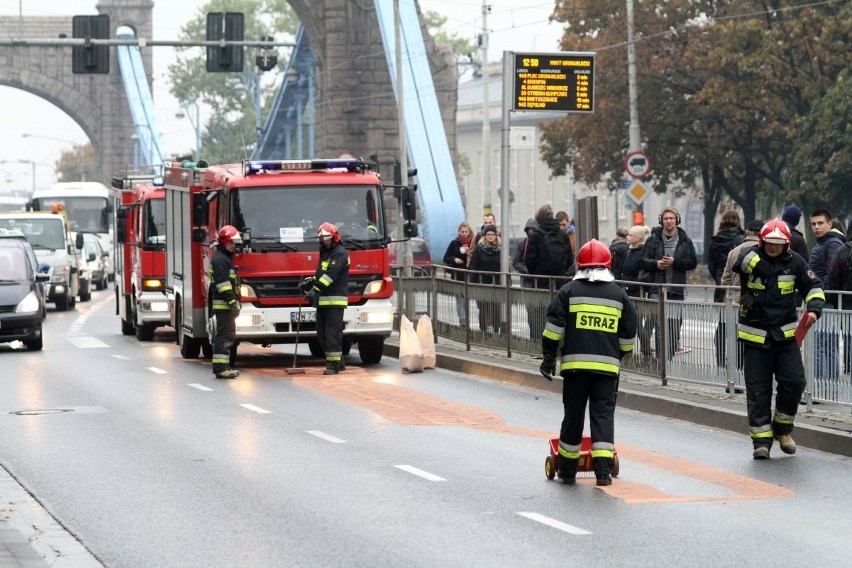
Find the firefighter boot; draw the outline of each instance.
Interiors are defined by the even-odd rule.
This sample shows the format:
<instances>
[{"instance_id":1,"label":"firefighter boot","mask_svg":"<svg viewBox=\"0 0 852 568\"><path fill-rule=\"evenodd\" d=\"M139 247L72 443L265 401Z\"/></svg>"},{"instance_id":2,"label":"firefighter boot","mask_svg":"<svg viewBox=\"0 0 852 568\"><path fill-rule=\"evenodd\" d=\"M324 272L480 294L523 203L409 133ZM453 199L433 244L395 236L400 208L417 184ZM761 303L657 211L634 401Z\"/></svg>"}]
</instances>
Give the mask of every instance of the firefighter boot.
<instances>
[{"instance_id":1,"label":"firefighter boot","mask_svg":"<svg viewBox=\"0 0 852 568\"><path fill-rule=\"evenodd\" d=\"M225 379L233 379L239 376L240 372L237 370L231 369L221 371L214 374L216 378Z\"/></svg>"},{"instance_id":2,"label":"firefighter boot","mask_svg":"<svg viewBox=\"0 0 852 568\"><path fill-rule=\"evenodd\" d=\"M758 460L762 460L769 459L770 455L770 446L764 445L754 446L753 455L753 459Z\"/></svg>"},{"instance_id":3,"label":"firefighter boot","mask_svg":"<svg viewBox=\"0 0 852 568\"><path fill-rule=\"evenodd\" d=\"M792 455L796 453L797 447L795 442L789 433L787 434L776 434L775 438L778 442L783 453Z\"/></svg>"},{"instance_id":4,"label":"firefighter boot","mask_svg":"<svg viewBox=\"0 0 852 568\"><path fill-rule=\"evenodd\" d=\"M557 460L557 477L566 484L575 484L576 482L577 460L570 460L560 455Z\"/></svg>"},{"instance_id":5,"label":"firefighter boot","mask_svg":"<svg viewBox=\"0 0 852 568\"><path fill-rule=\"evenodd\" d=\"M594 468L596 476L596 486L608 486L612 484L612 479L611 475L613 464L613 459L605 457L595 457L593 460Z\"/></svg>"},{"instance_id":6,"label":"firefighter boot","mask_svg":"<svg viewBox=\"0 0 852 568\"><path fill-rule=\"evenodd\" d=\"M612 484L612 478L610 474L604 474L600 475L596 475L596 486L608 486Z\"/></svg>"},{"instance_id":7,"label":"firefighter boot","mask_svg":"<svg viewBox=\"0 0 852 568\"><path fill-rule=\"evenodd\" d=\"M327 362L326 367L327 368L323 371L323 375L335 375L339 373L339 367L338 363Z\"/></svg>"}]
</instances>

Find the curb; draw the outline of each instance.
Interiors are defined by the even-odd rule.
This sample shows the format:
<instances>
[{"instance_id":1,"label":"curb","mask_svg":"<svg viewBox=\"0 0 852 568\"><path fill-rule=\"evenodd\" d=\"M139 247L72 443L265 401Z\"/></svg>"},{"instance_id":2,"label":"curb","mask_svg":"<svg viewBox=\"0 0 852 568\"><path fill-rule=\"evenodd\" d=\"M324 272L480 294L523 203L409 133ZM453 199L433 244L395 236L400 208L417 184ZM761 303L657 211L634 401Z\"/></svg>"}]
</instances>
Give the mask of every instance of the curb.
<instances>
[{"instance_id":1,"label":"curb","mask_svg":"<svg viewBox=\"0 0 852 568\"><path fill-rule=\"evenodd\" d=\"M618 406L623 408L684 421L747 435L747 412L728 408L721 405L646 392L631 388L622 381L618 393ZM562 394L561 379L557 377L553 382L545 381L538 372L498 362L486 362L444 352L436 352L437 367L444 369L556 394ZM843 456L852 457L852 433L801 422L796 423L794 435L797 445ZM399 354L399 346L386 341L383 354L396 359Z\"/></svg>"}]
</instances>

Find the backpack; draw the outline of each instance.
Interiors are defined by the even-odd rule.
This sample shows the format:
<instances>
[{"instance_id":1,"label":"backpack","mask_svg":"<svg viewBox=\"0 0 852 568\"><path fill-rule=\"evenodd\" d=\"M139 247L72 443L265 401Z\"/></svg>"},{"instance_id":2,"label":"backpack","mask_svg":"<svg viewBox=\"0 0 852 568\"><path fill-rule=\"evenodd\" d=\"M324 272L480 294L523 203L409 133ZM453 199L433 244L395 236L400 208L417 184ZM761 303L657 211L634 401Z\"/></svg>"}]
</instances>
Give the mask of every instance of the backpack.
<instances>
[{"instance_id":1,"label":"backpack","mask_svg":"<svg viewBox=\"0 0 852 568\"><path fill-rule=\"evenodd\" d=\"M546 232L542 241L543 246L540 256L540 273L544 275L559 276L567 274L570 267L573 263L573 256L567 235L559 231L554 232Z\"/></svg>"}]
</instances>

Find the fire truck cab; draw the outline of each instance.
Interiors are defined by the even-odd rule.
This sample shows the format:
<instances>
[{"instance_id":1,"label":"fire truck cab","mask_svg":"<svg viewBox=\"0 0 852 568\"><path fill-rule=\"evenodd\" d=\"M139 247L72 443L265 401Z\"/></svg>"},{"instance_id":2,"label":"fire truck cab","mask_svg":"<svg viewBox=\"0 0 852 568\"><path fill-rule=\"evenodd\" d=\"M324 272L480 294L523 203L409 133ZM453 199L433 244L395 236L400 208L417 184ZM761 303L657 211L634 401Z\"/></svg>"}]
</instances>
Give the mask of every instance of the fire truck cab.
<instances>
[{"instance_id":1,"label":"fire truck cab","mask_svg":"<svg viewBox=\"0 0 852 568\"><path fill-rule=\"evenodd\" d=\"M264 345L294 343L298 332L300 341L306 340L314 357L323 355L316 334L316 310L310 307L297 287L304 278L315 275L320 248L315 229L326 220L335 224L350 255L349 299L344 318L344 354L356 343L363 363L372 365L381 361L384 341L391 334L394 314L387 248L389 242L383 202L383 184L370 163L360 159L252 161L237 164L209 166L203 162L167 166L165 170L166 215L168 240L166 247L166 286L170 315L183 358L194 358L210 352L215 322L208 302L209 278L207 270L216 245L216 234L223 225L233 225L240 231L243 241L233 258L241 284L239 293L242 309L236 321L236 342L231 355L235 358L239 341Z\"/></svg>"},{"instance_id":2,"label":"fire truck cab","mask_svg":"<svg viewBox=\"0 0 852 568\"><path fill-rule=\"evenodd\" d=\"M117 312L120 317L122 334L127 335L135 334L140 341L151 341L158 326L170 325L167 299L165 295L165 254L166 247L165 192L162 186L162 178L149 175L114 176L112 184L117 191L116 221L117 249L116 255L116 286Z\"/></svg>"}]
</instances>

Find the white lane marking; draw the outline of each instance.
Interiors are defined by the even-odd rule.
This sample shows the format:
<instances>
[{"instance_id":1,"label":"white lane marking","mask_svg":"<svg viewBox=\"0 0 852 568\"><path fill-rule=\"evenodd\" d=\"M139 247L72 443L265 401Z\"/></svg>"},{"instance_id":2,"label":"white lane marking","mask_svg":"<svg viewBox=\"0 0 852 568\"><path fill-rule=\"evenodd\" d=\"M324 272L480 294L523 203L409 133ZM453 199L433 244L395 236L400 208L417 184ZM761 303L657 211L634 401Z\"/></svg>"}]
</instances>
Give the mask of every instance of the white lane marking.
<instances>
[{"instance_id":1,"label":"white lane marking","mask_svg":"<svg viewBox=\"0 0 852 568\"><path fill-rule=\"evenodd\" d=\"M332 443L337 443L339 444L346 443L346 441L321 431L315 430L310 430L312 431L307 431L307 433Z\"/></svg>"},{"instance_id":2,"label":"white lane marking","mask_svg":"<svg viewBox=\"0 0 852 568\"><path fill-rule=\"evenodd\" d=\"M145 368L157 374L167 374L167 371L161 369L156 367L147 367Z\"/></svg>"},{"instance_id":3,"label":"white lane marking","mask_svg":"<svg viewBox=\"0 0 852 568\"><path fill-rule=\"evenodd\" d=\"M209 392L214 390L204 385L197 383L189 383L188 385L199 390L203 391L207 391Z\"/></svg>"},{"instance_id":4,"label":"white lane marking","mask_svg":"<svg viewBox=\"0 0 852 568\"><path fill-rule=\"evenodd\" d=\"M117 354L112 354L111 356L118 359L123 360L131 360L131 358L123 355Z\"/></svg>"},{"instance_id":5,"label":"white lane marking","mask_svg":"<svg viewBox=\"0 0 852 568\"><path fill-rule=\"evenodd\" d=\"M408 465L395 465L394 467L420 477L426 479L430 481L446 481L446 479L428 472L424 471L412 466Z\"/></svg>"},{"instance_id":6,"label":"white lane marking","mask_svg":"<svg viewBox=\"0 0 852 568\"><path fill-rule=\"evenodd\" d=\"M584 529L570 525L535 512L517 512L516 514L529 519L549 526L568 533L576 535L591 535L593 533Z\"/></svg>"},{"instance_id":7,"label":"white lane marking","mask_svg":"<svg viewBox=\"0 0 852 568\"><path fill-rule=\"evenodd\" d=\"M240 406L252 411L262 414L266 414L271 412L269 411L261 408L254 405L248 404L240 404Z\"/></svg>"},{"instance_id":8,"label":"white lane marking","mask_svg":"<svg viewBox=\"0 0 852 568\"><path fill-rule=\"evenodd\" d=\"M72 336L70 337L65 337L66 340L76 347L81 349L90 348L107 348L110 346L94 337L88 336Z\"/></svg>"}]
</instances>

